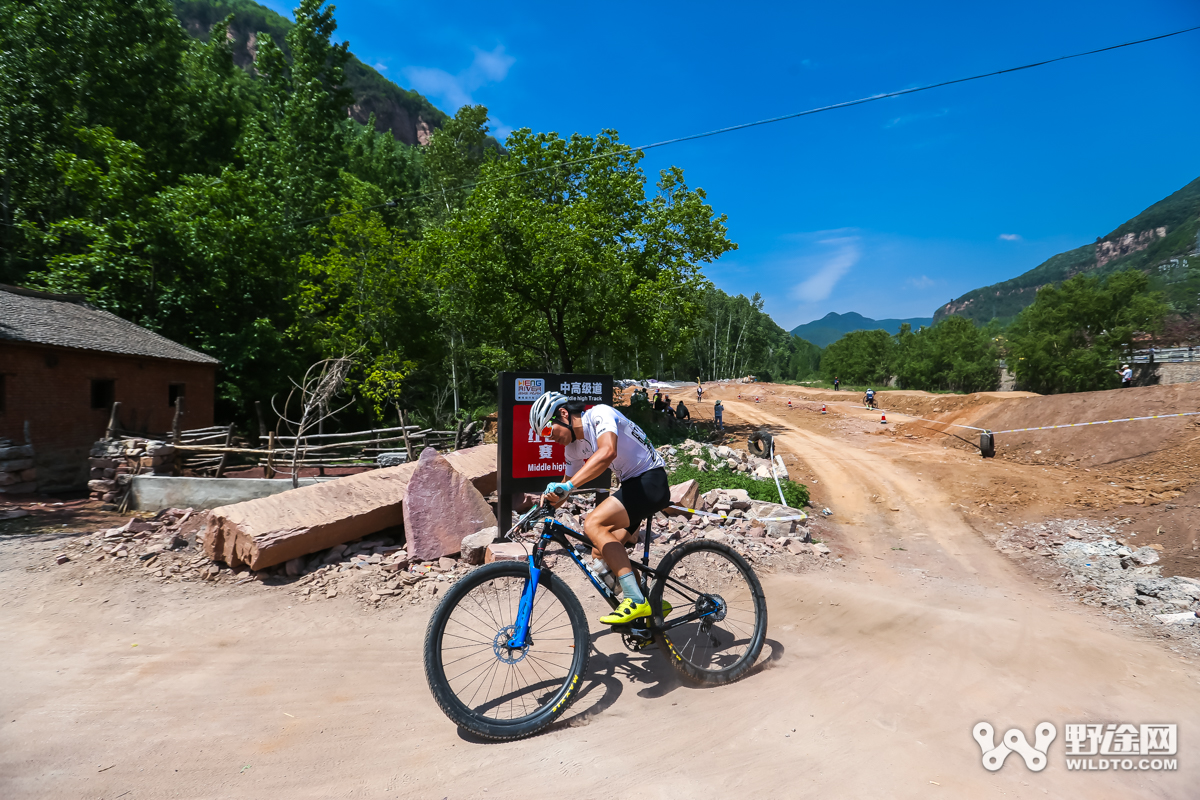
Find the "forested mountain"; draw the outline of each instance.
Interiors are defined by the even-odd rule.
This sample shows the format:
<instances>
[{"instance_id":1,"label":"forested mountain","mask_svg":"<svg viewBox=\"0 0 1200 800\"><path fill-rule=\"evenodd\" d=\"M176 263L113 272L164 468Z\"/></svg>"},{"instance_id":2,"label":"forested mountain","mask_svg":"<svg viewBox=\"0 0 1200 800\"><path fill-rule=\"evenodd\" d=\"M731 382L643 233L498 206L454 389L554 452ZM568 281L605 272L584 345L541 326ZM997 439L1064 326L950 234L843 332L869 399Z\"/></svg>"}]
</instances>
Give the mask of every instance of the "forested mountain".
<instances>
[{"instance_id":1,"label":"forested mountain","mask_svg":"<svg viewBox=\"0 0 1200 800\"><path fill-rule=\"evenodd\" d=\"M787 378L814 367L812 347L780 330L761 310L761 298L730 297L708 283L701 267L736 247L702 189L689 187L677 166L649 176L612 129L591 135L515 130L501 149L489 146L486 107L463 107L417 147L346 116L356 100L349 43L333 44L337 21L323 0L301 0L290 27L247 3L182 6L197 35L189 37L169 0L91 0L84 14L75 0L0 0L0 283L78 294L100 307L219 359L218 414L223 420L251 421L255 402L286 396L292 380L318 359L345 356L353 361L346 390L353 402L342 423L393 421L399 408L439 425L495 400L497 370L523 368L609 372L626 377L722 378L754 373Z\"/></svg>"},{"instance_id":2,"label":"forested mountain","mask_svg":"<svg viewBox=\"0 0 1200 800\"><path fill-rule=\"evenodd\" d=\"M353 95L349 116L365 125L374 114L376 130L391 131L395 138L408 145L426 144L433 130L442 127L448 116L418 92L402 89L351 54L344 67L345 85ZM188 34L207 43L211 29L232 14L234 18L227 28L234 63L242 69L250 69L257 55L259 32L267 32L290 58L285 36L294 24L274 11L249 0L173 0L174 10Z\"/></svg>"},{"instance_id":3,"label":"forested mountain","mask_svg":"<svg viewBox=\"0 0 1200 800\"><path fill-rule=\"evenodd\" d=\"M842 314L831 312L823 318L798 326L790 332L794 335L800 337L820 347L826 347L847 333L860 330L884 330L893 335L899 333L902 325L907 324L917 329L923 326L931 326L933 321L929 318L892 319L874 320L853 312Z\"/></svg>"},{"instance_id":4,"label":"forested mountain","mask_svg":"<svg viewBox=\"0 0 1200 800\"><path fill-rule=\"evenodd\" d=\"M1200 178L1161 200L1095 242L1054 256L1035 268L1013 279L974 290L938 309L933 319L940 320L950 315L960 315L982 324L994 319L1004 323L1010 322L1021 310L1030 305L1041 287L1062 282L1075 275L1083 273L1105 276L1127 269L1138 269L1150 275L1150 288L1164 292L1173 312L1192 316L1200 305L1200 258L1193 255L1200 247Z\"/></svg>"}]
</instances>

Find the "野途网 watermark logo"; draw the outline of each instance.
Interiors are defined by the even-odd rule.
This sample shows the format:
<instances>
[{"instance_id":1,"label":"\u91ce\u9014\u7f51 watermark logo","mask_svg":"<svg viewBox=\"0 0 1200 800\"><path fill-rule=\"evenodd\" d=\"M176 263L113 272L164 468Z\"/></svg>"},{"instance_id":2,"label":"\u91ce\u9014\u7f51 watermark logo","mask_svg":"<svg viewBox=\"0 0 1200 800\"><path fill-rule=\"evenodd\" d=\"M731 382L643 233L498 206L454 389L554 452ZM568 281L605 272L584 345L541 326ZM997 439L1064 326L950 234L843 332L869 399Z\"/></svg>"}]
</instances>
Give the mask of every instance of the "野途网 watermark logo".
<instances>
[{"instance_id":1,"label":"\u91ce\u9014\u7f51 watermark logo","mask_svg":"<svg viewBox=\"0 0 1200 800\"><path fill-rule=\"evenodd\" d=\"M1128 771L1151 770L1177 770L1177 759L1162 756L1176 756L1178 748L1178 724L1159 723L1135 725L1128 723L1093 724L1089 723L1069 723L1065 725L1064 736L1068 770L1119 770ZM1105 756L1108 758L1080 758L1080 756Z\"/></svg>"},{"instance_id":2,"label":"\u91ce\u9014\u7f51 watermark logo","mask_svg":"<svg viewBox=\"0 0 1200 800\"><path fill-rule=\"evenodd\" d=\"M1165 756L1176 756L1178 749L1178 725L1162 723L1136 725L1129 723L1068 723L1063 727L1067 770L1177 770L1177 759ZM981 748L983 766L990 771L998 771L1010 753L1017 752L1031 771L1040 772L1048 765L1048 748L1057 736L1057 728L1051 722L1042 722L1036 727L1034 744L1030 745L1019 728L1008 729L998 745L994 739L994 727L985 721L973 726L972 735Z\"/></svg>"},{"instance_id":3,"label":"\u91ce\u9014\u7f51 watermark logo","mask_svg":"<svg viewBox=\"0 0 1200 800\"><path fill-rule=\"evenodd\" d=\"M1008 755L1013 752L1017 752L1031 771L1042 771L1047 766L1047 750L1057 735L1057 730L1054 725L1048 722L1040 723L1035 729L1035 743L1031 746L1027 741L1022 731L1016 728L1009 729L1004 735L1000 744L995 746L993 726L986 722L979 722L971 731L983 754L982 761L984 767L990 771L997 771L1002 767Z\"/></svg>"}]
</instances>

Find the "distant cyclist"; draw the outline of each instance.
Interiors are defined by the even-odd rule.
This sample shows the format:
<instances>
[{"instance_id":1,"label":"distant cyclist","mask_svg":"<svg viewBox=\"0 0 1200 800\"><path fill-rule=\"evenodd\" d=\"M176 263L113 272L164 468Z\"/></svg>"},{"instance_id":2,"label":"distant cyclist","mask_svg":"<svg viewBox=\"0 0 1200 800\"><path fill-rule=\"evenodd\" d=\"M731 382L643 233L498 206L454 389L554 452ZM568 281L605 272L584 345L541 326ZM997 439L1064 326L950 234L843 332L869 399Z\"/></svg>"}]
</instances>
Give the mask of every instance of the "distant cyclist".
<instances>
[{"instance_id":1,"label":"distant cyclist","mask_svg":"<svg viewBox=\"0 0 1200 800\"><path fill-rule=\"evenodd\" d=\"M869 388L866 393L864 399L864 404L871 409L876 409L875 398L875 391L871 388Z\"/></svg>"},{"instance_id":2,"label":"distant cyclist","mask_svg":"<svg viewBox=\"0 0 1200 800\"><path fill-rule=\"evenodd\" d=\"M639 426L610 406L599 404L585 410L583 401L571 400L558 392L548 392L537 399L530 410L530 425L535 435L547 436L565 447L566 473L562 482L549 483L542 499L557 509L575 487L574 480L584 485L598 478L610 467L621 484L618 490L600 503L585 519L583 530L620 583L624 598L616 610L600 619L603 624L626 624L652 614L651 608L637 582L625 550L625 543L632 541L644 521L670 504L670 491L664 461ZM669 606L664 602L663 613L669 613Z\"/></svg>"}]
</instances>

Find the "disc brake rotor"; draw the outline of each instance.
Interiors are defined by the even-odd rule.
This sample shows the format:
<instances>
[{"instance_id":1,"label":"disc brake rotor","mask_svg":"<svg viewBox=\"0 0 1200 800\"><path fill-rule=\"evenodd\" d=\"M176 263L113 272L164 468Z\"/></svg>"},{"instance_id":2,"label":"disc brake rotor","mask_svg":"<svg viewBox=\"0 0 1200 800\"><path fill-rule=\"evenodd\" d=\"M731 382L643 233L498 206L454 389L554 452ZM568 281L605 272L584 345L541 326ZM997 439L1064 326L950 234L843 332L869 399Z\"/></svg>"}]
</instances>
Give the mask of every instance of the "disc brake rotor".
<instances>
[{"instance_id":1,"label":"disc brake rotor","mask_svg":"<svg viewBox=\"0 0 1200 800\"><path fill-rule=\"evenodd\" d=\"M528 641L525 648L509 648L508 644L515 634L515 626L510 625L500 629L493 640L493 649L497 659L506 664L514 664L524 660L532 640L527 636Z\"/></svg>"}]
</instances>

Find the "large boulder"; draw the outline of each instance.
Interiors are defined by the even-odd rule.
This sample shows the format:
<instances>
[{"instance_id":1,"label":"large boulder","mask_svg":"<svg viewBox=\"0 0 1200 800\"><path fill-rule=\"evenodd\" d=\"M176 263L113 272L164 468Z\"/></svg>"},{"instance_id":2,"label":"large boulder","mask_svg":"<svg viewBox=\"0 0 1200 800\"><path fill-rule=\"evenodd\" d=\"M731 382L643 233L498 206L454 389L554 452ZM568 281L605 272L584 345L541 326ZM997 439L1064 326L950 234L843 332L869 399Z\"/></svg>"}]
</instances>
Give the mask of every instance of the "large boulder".
<instances>
[{"instance_id":1,"label":"large boulder","mask_svg":"<svg viewBox=\"0 0 1200 800\"><path fill-rule=\"evenodd\" d=\"M247 566L259 570L367 536L403 523L403 508L409 483L418 465L414 462L395 467L378 469L215 509L211 512L204 536L204 549L209 557L233 567ZM447 453L445 459L482 494L495 491L497 445L489 444Z\"/></svg>"},{"instance_id":2,"label":"large boulder","mask_svg":"<svg viewBox=\"0 0 1200 800\"><path fill-rule=\"evenodd\" d=\"M433 560L459 552L464 538L495 522L494 510L472 483L456 471L449 461L432 448L427 448L422 452L408 484L403 510L404 526L408 552L412 559L423 561Z\"/></svg>"},{"instance_id":3,"label":"large boulder","mask_svg":"<svg viewBox=\"0 0 1200 800\"><path fill-rule=\"evenodd\" d=\"M462 560L471 565L478 565L484 563L485 549L498 538L498 526L490 526L463 538L460 547L460 552Z\"/></svg>"}]
</instances>

